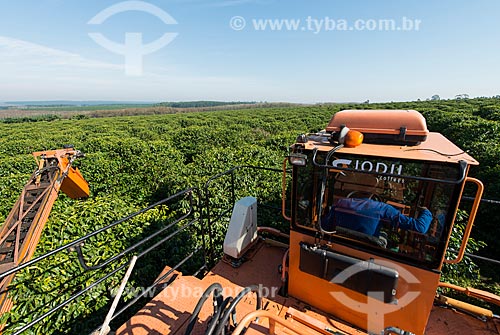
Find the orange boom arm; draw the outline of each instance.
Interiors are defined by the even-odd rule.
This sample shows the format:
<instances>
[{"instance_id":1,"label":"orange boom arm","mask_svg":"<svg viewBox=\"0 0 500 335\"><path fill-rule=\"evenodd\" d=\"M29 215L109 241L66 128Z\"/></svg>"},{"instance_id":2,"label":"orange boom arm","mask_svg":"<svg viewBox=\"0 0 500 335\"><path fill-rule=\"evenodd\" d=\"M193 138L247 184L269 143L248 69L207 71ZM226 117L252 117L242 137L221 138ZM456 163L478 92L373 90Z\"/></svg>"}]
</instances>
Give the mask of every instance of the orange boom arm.
<instances>
[{"instance_id":1,"label":"orange boom arm","mask_svg":"<svg viewBox=\"0 0 500 335\"><path fill-rule=\"evenodd\" d=\"M60 190L73 199L89 197L89 186L77 168L72 167L72 163L77 158L84 156L81 152L72 148L53 150L33 153L38 166L28 182L23 189L18 199L0 230L0 274L31 259L33 255L50 212ZM13 303L7 297L8 287L14 276L13 273L0 281L0 314L9 311Z\"/></svg>"}]
</instances>

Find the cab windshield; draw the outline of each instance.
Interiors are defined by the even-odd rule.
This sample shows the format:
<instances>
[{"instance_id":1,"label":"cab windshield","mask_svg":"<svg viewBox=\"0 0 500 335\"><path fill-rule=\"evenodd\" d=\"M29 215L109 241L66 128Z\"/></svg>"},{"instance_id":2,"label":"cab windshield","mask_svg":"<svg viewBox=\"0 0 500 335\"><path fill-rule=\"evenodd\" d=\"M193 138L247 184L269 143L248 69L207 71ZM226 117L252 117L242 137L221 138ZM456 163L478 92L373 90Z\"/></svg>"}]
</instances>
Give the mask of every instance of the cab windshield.
<instances>
[{"instance_id":1,"label":"cab windshield","mask_svg":"<svg viewBox=\"0 0 500 335\"><path fill-rule=\"evenodd\" d=\"M455 211L461 186L460 179L463 173L458 164L392 159L383 159L379 157L344 155L339 154L327 167L321 163L322 158L319 154L314 165L310 154L307 166L294 168L296 174L294 220L295 225L300 228L322 233L324 237L335 239L342 243L356 244L357 248L374 250L389 257L396 257L429 269L438 269L441 264Z\"/></svg>"}]
</instances>

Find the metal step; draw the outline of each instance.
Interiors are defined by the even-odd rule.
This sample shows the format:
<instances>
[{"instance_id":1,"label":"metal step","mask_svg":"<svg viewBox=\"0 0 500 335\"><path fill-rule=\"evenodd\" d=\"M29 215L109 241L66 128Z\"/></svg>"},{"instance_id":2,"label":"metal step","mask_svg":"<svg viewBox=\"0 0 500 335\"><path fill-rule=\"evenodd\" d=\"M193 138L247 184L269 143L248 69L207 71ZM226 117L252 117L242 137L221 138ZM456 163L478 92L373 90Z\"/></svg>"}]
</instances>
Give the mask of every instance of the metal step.
<instances>
[{"instance_id":1,"label":"metal step","mask_svg":"<svg viewBox=\"0 0 500 335\"><path fill-rule=\"evenodd\" d=\"M6 257L5 259L0 261L0 265L5 264L11 263L15 265L14 260L13 262L13 257Z\"/></svg>"},{"instance_id":2,"label":"metal step","mask_svg":"<svg viewBox=\"0 0 500 335\"><path fill-rule=\"evenodd\" d=\"M2 247L3 249L5 244L10 243L14 244L14 243L16 240L16 233L14 232L12 232L0 246L0 250ZM27 227L23 229L23 227L21 227L21 232L19 236L19 240L21 244L22 242L26 236L27 232L29 229L29 227Z\"/></svg>"},{"instance_id":3,"label":"metal step","mask_svg":"<svg viewBox=\"0 0 500 335\"><path fill-rule=\"evenodd\" d=\"M14 251L13 250L13 246L9 246L11 247L0 247L0 254L4 254L10 252Z\"/></svg>"},{"instance_id":4,"label":"metal step","mask_svg":"<svg viewBox=\"0 0 500 335\"><path fill-rule=\"evenodd\" d=\"M23 203L28 203L30 204L34 202L39 195L40 194L36 194L32 195L26 195L23 200L25 202Z\"/></svg>"},{"instance_id":5,"label":"metal step","mask_svg":"<svg viewBox=\"0 0 500 335\"><path fill-rule=\"evenodd\" d=\"M34 217L35 217L37 212L35 211L37 210L32 210L26 214L23 219L23 223L27 223L27 221L32 221Z\"/></svg>"},{"instance_id":6,"label":"metal step","mask_svg":"<svg viewBox=\"0 0 500 335\"><path fill-rule=\"evenodd\" d=\"M4 243L7 242L11 242L15 241L16 237L15 234L10 234L6 239Z\"/></svg>"},{"instance_id":7,"label":"metal step","mask_svg":"<svg viewBox=\"0 0 500 335\"><path fill-rule=\"evenodd\" d=\"M4 247L6 246L0 247L0 258L4 258L1 260L0 259L0 264L3 264L13 262L14 258L14 244L10 245L12 246Z\"/></svg>"},{"instance_id":8,"label":"metal step","mask_svg":"<svg viewBox=\"0 0 500 335\"><path fill-rule=\"evenodd\" d=\"M29 191L41 189L43 190L47 188L51 185L49 182L45 182L47 183L40 183L40 185L30 185L26 186L26 190Z\"/></svg>"}]
</instances>

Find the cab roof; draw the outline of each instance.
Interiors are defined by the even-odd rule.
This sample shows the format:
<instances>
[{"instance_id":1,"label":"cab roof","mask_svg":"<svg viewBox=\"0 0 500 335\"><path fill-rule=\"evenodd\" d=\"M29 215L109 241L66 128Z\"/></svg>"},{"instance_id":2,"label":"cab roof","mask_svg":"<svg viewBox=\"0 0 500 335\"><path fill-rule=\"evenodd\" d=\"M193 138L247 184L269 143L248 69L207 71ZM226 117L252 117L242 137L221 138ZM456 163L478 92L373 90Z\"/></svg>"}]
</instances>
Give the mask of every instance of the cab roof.
<instances>
[{"instance_id":1,"label":"cab roof","mask_svg":"<svg viewBox=\"0 0 500 335\"><path fill-rule=\"evenodd\" d=\"M424 161L429 161L449 163L457 163L464 160L469 165L477 165L480 163L441 134L436 132L430 132L426 140L417 145L409 146L399 145L373 144L363 143L357 147L353 148L344 147L337 151L339 153L351 154L363 156L373 156L395 158ZM311 139L304 143L300 143L308 150L312 150L317 147L319 151L328 152L334 147L326 138L323 140Z\"/></svg>"}]
</instances>

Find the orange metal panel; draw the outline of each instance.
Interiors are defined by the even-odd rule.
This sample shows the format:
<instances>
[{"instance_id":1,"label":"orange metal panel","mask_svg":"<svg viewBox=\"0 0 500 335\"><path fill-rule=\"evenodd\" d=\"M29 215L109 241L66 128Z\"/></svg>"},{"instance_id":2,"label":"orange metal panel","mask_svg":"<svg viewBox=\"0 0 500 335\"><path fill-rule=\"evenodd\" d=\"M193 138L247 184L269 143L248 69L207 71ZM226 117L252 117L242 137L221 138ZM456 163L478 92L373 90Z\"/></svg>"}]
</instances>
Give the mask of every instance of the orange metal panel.
<instances>
[{"instance_id":1,"label":"orange metal panel","mask_svg":"<svg viewBox=\"0 0 500 335\"><path fill-rule=\"evenodd\" d=\"M117 333L121 335L152 334L185 334L186 322L200 296L188 293L203 292L206 287L215 282L219 282L223 288L225 296L239 292L247 285L260 283L263 288L278 288L280 284L280 277L276 269L283 256L285 249L264 245L237 270L224 262L219 262L202 280L181 274L131 319L121 326ZM276 320L275 330L277 334L295 334L286 328L285 318L293 324L301 334L314 329L320 333L360 335L366 333L351 325L348 321L332 318L330 314L339 315L334 311L341 310L342 304L329 298L330 286L318 286L319 279L313 280L305 275L299 283L295 274L290 279L290 284L299 287L309 301L313 298L317 300L323 300L329 314L313 307L311 302L297 300L290 296L286 297L270 294L263 300L264 314ZM432 309L425 335L451 334L473 334L490 335L499 333L495 326L499 321L494 319L483 322L472 316L448 309L436 307L432 307L432 302L415 300L416 307L402 310L386 317L393 324L402 328L424 319L426 311L421 311L421 306ZM205 334L208 320L213 311L212 305L208 301L202 309L194 334ZM237 306L237 316L240 321L246 313L254 311L256 302L254 295L250 295ZM265 317L252 325L246 334L269 334L270 326ZM346 310L347 316L357 314L362 319L363 315L356 307L354 311ZM416 287L425 286L430 282L428 277L418 277L422 281ZM295 242L306 237L293 232ZM355 253L359 259L367 255L361 253ZM335 249L340 252L347 249L344 247ZM420 276L420 271L414 271L415 276ZM427 296L433 296L432 287ZM402 284L397 289L401 291L405 285ZM255 314L246 319L251 322ZM400 313L410 313L404 316ZM384 310L380 310L379 317ZM313 296L308 298L307 293ZM279 321L285 325L281 326ZM282 320L274 316L279 316Z\"/></svg>"},{"instance_id":2,"label":"orange metal panel","mask_svg":"<svg viewBox=\"0 0 500 335\"><path fill-rule=\"evenodd\" d=\"M418 145L412 146L393 145L371 144L364 143L357 147L353 148L344 147L336 152L350 154L380 157L399 158L403 159L428 161L447 162L456 163L462 160L466 161L469 165L478 165L478 162L464 151L450 141L440 133L430 132L426 140ZM322 143L311 140L304 144L306 150L312 150L316 148L321 151L329 151L334 147L328 143Z\"/></svg>"},{"instance_id":3,"label":"orange metal panel","mask_svg":"<svg viewBox=\"0 0 500 335\"><path fill-rule=\"evenodd\" d=\"M425 118L418 112L414 110L345 110L335 113L326 128L327 131L339 131L342 124L353 130L359 131L364 133L391 134L397 135L400 131L400 127L403 126L407 128L406 134L421 136L425 138L429 132L428 132Z\"/></svg>"},{"instance_id":4,"label":"orange metal panel","mask_svg":"<svg viewBox=\"0 0 500 335\"><path fill-rule=\"evenodd\" d=\"M72 199L76 199L88 197L90 193L89 186L87 182L77 168L70 166L70 156L72 160L74 156L79 154L79 152L72 148L65 148L67 149L62 149L39 152L34 152L33 155L36 158L40 157L45 158L53 157L58 159L60 170L66 173L66 174L60 187L61 190Z\"/></svg>"},{"instance_id":5,"label":"orange metal panel","mask_svg":"<svg viewBox=\"0 0 500 335\"><path fill-rule=\"evenodd\" d=\"M68 173L66 177L63 181L61 185L61 190L68 196L73 199L85 198L89 196L90 192L89 185L80 172L77 168L73 168L71 167L68 171Z\"/></svg>"},{"instance_id":6,"label":"orange metal panel","mask_svg":"<svg viewBox=\"0 0 500 335\"><path fill-rule=\"evenodd\" d=\"M299 242L315 243L314 237L291 231L290 238L289 294L315 307L361 328L378 333L386 327L392 326L418 334L423 334L432 308L437 286L439 281L439 274L424 270L371 255L365 252L338 245L330 245L331 249L336 252L365 260L373 259L375 263L391 267L397 270L400 274L396 296L398 304L387 304L299 270L300 253Z\"/></svg>"}]
</instances>

